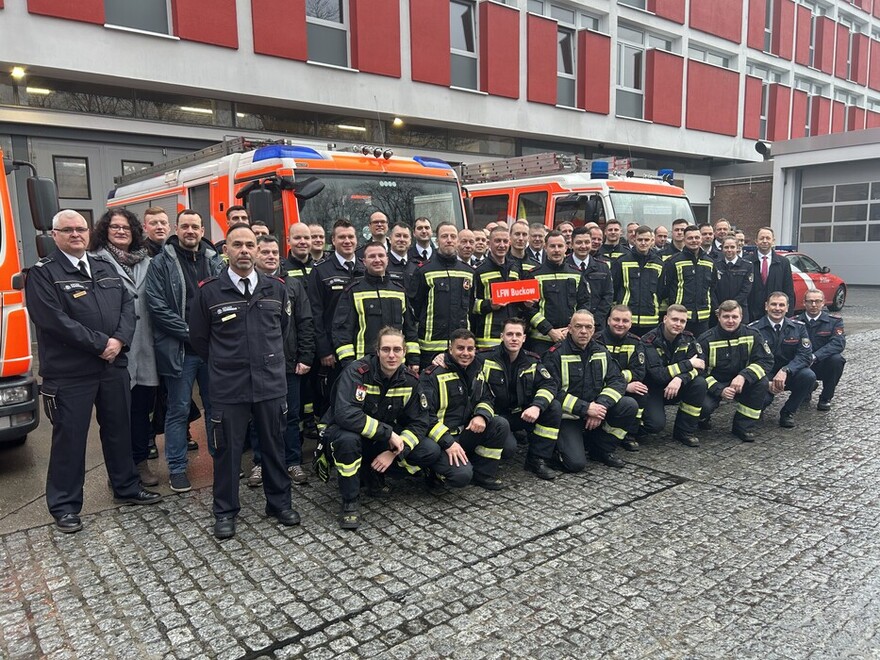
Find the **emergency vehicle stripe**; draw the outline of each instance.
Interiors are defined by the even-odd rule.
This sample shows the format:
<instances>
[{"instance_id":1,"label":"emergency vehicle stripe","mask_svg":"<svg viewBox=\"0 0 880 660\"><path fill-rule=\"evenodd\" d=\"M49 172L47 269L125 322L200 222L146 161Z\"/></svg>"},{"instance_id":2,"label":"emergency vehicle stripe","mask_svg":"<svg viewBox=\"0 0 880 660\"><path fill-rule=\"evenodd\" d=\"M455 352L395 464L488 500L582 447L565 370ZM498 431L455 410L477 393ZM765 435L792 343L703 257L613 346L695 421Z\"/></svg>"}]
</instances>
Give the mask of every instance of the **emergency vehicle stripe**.
<instances>
[{"instance_id":1,"label":"emergency vehicle stripe","mask_svg":"<svg viewBox=\"0 0 880 660\"><path fill-rule=\"evenodd\" d=\"M700 417L701 413L701 406L695 406L688 404L684 402L679 402L679 410L683 413L693 417Z\"/></svg>"},{"instance_id":2,"label":"emergency vehicle stripe","mask_svg":"<svg viewBox=\"0 0 880 660\"><path fill-rule=\"evenodd\" d=\"M616 438L621 440L625 439L626 435L626 430L619 428L610 426L608 423L603 422L602 429Z\"/></svg>"},{"instance_id":3,"label":"emergency vehicle stripe","mask_svg":"<svg viewBox=\"0 0 880 660\"><path fill-rule=\"evenodd\" d=\"M363 436L371 439L375 436L378 431L378 421L372 417L366 416L365 422L361 434Z\"/></svg>"},{"instance_id":4,"label":"emergency vehicle stripe","mask_svg":"<svg viewBox=\"0 0 880 660\"><path fill-rule=\"evenodd\" d=\"M418 443L418 439L416 435L412 432L408 430L404 430L400 435L400 436L404 442L411 450L415 448Z\"/></svg>"},{"instance_id":5,"label":"emergency vehicle stripe","mask_svg":"<svg viewBox=\"0 0 880 660\"><path fill-rule=\"evenodd\" d=\"M552 401L553 397L552 393L548 390L544 388L540 388L537 392L535 396L536 399L544 399L549 403Z\"/></svg>"},{"instance_id":6,"label":"emergency vehicle stripe","mask_svg":"<svg viewBox=\"0 0 880 660\"><path fill-rule=\"evenodd\" d=\"M341 477L351 477L356 476L360 468L362 460L360 457L350 464L345 464L338 461L334 455L334 462Z\"/></svg>"},{"instance_id":7,"label":"emergency vehicle stripe","mask_svg":"<svg viewBox=\"0 0 880 660\"><path fill-rule=\"evenodd\" d=\"M493 407L489 404L485 402L481 402L476 405L474 412L475 415L481 411L487 413L490 417L494 417L495 413Z\"/></svg>"},{"instance_id":8,"label":"emergency vehicle stripe","mask_svg":"<svg viewBox=\"0 0 880 660\"><path fill-rule=\"evenodd\" d=\"M482 445L477 445L475 448L475 453L480 456L490 459L495 460L501 460L502 448L492 448L486 447Z\"/></svg>"},{"instance_id":9,"label":"emergency vehicle stripe","mask_svg":"<svg viewBox=\"0 0 880 660\"><path fill-rule=\"evenodd\" d=\"M555 441L558 437L559 429L557 428L544 426L536 423L533 432L536 436Z\"/></svg>"},{"instance_id":10,"label":"emergency vehicle stripe","mask_svg":"<svg viewBox=\"0 0 880 660\"><path fill-rule=\"evenodd\" d=\"M574 408L578 402L578 398L570 394L566 394L563 401L562 405L563 411L570 414L574 414Z\"/></svg>"},{"instance_id":11,"label":"emergency vehicle stripe","mask_svg":"<svg viewBox=\"0 0 880 660\"><path fill-rule=\"evenodd\" d=\"M431 437L434 441L439 442L444 435L451 432L449 428L441 422L437 422L432 428L429 432L429 437Z\"/></svg>"},{"instance_id":12,"label":"emergency vehicle stripe","mask_svg":"<svg viewBox=\"0 0 880 660\"><path fill-rule=\"evenodd\" d=\"M754 409L747 406L741 403L737 403L736 408L736 412L748 418L757 420L760 419L761 411L758 409Z\"/></svg>"},{"instance_id":13,"label":"emergency vehicle stripe","mask_svg":"<svg viewBox=\"0 0 880 660\"><path fill-rule=\"evenodd\" d=\"M600 396L604 395L609 397L616 403L622 398L622 394L618 392L612 388L606 387L601 390Z\"/></svg>"}]
</instances>

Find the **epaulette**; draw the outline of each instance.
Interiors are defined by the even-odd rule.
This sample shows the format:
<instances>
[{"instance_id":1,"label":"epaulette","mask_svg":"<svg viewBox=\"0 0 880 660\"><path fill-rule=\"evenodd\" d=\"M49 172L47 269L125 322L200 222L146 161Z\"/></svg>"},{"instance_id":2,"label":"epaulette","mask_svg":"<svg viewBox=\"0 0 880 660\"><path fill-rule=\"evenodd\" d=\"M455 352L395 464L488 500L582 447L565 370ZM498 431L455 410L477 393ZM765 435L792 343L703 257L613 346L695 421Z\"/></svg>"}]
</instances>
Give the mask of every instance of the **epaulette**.
<instances>
[{"instance_id":1,"label":"epaulette","mask_svg":"<svg viewBox=\"0 0 880 660\"><path fill-rule=\"evenodd\" d=\"M44 265L48 263L55 262L54 257L48 256L42 258L35 263L34 266L38 267L42 267Z\"/></svg>"},{"instance_id":2,"label":"epaulette","mask_svg":"<svg viewBox=\"0 0 880 660\"><path fill-rule=\"evenodd\" d=\"M314 267L324 263L330 258L326 255L314 263Z\"/></svg>"},{"instance_id":3,"label":"epaulette","mask_svg":"<svg viewBox=\"0 0 880 660\"><path fill-rule=\"evenodd\" d=\"M636 341L640 341L640 337L634 333L630 331L627 331L626 339L627 337Z\"/></svg>"},{"instance_id":4,"label":"epaulette","mask_svg":"<svg viewBox=\"0 0 880 660\"><path fill-rule=\"evenodd\" d=\"M792 317L787 320L789 320L800 325L805 325L804 322L797 319L793 317Z\"/></svg>"},{"instance_id":5,"label":"epaulette","mask_svg":"<svg viewBox=\"0 0 880 660\"><path fill-rule=\"evenodd\" d=\"M89 254L89 255L93 260L102 262L107 263L112 263L105 256L101 255L93 254Z\"/></svg>"},{"instance_id":6,"label":"epaulette","mask_svg":"<svg viewBox=\"0 0 880 660\"><path fill-rule=\"evenodd\" d=\"M656 336L656 334L650 332L645 334L641 339L642 342L648 345L653 345L654 339Z\"/></svg>"},{"instance_id":7,"label":"epaulette","mask_svg":"<svg viewBox=\"0 0 880 660\"><path fill-rule=\"evenodd\" d=\"M438 367L438 365L432 363L432 364L428 365L425 369L420 372L423 375L431 375Z\"/></svg>"},{"instance_id":8,"label":"epaulette","mask_svg":"<svg viewBox=\"0 0 880 660\"><path fill-rule=\"evenodd\" d=\"M283 284L285 284L285 280L280 276L271 276L278 281Z\"/></svg>"},{"instance_id":9,"label":"epaulette","mask_svg":"<svg viewBox=\"0 0 880 660\"><path fill-rule=\"evenodd\" d=\"M694 337L694 336L692 332L687 330L684 330L680 333L683 335L687 336Z\"/></svg>"},{"instance_id":10,"label":"epaulette","mask_svg":"<svg viewBox=\"0 0 880 660\"><path fill-rule=\"evenodd\" d=\"M558 348L558 344L553 344L548 350L548 352L555 352Z\"/></svg>"},{"instance_id":11,"label":"epaulette","mask_svg":"<svg viewBox=\"0 0 880 660\"><path fill-rule=\"evenodd\" d=\"M369 372L370 370L370 366L368 363L364 362L360 362L360 367L359 365L356 369L357 373L363 375Z\"/></svg>"},{"instance_id":12,"label":"epaulette","mask_svg":"<svg viewBox=\"0 0 880 660\"><path fill-rule=\"evenodd\" d=\"M199 285L199 289L208 283L214 281L218 279L217 276L211 276L199 282L198 287Z\"/></svg>"},{"instance_id":13,"label":"epaulette","mask_svg":"<svg viewBox=\"0 0 880 660\"><path fill-rule=\"evenodd\" d=\"M537 353L527 350L522 351L528 356L538 360L540 360L541 356Z\"/></svg>"},{"instance_id":14,"label":"epaulette","mask_svg":"<svg viewBox=\"0 0 880 660\"><path fill-rule=\"evenodd\" d=\"M419 379L419 374L414 371L413 372L412 366L408 365L404 365L404 373L408 375L417 380Z\"/></svg>"}]
</instances>

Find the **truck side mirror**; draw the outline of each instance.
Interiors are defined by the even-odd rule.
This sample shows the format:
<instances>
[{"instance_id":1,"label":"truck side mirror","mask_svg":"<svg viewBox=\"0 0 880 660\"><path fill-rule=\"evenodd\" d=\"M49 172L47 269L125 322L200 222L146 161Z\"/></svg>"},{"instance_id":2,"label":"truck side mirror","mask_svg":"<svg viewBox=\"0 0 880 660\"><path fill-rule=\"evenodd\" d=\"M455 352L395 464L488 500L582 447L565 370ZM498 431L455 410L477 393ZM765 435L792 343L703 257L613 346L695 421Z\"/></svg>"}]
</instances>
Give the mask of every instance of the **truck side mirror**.
<instances>
[{"instance_id":1,"label":"truck side mirror","mask_svg":"<svg viewBox=\"0 0 880 660\"><path fill-rule=\"evenodd\" d=\"M262 188L258 188L248 192L246 199L246 205L251 223L258 220L266 224L271 234L275 234L274 204L272 191Z\"/></svg>"},{"instance_id":2,"label":"truck side mirror","mask_svg":"<svg viewBox=\"0 0 880 660\"><path fill-rule=\"evenodd\" d=\"M303 201L310 199L324 190L325 184L315 177L309 177L296 183L294 189L294 194L298 201Z\"/></svg>"},{"instance_id":3,"label":"truck side mirror","mask_svg":"<svg viewBox=\"0 0 880 660\"><path fill-rule=\"evenodd\" d=\"M33 225L39 231L48 231L52 229L52 219L59 211L59 206L56 186L54 180L44 177L35 176L27 178L27 192Z\"/></svg>"}]
</instances>

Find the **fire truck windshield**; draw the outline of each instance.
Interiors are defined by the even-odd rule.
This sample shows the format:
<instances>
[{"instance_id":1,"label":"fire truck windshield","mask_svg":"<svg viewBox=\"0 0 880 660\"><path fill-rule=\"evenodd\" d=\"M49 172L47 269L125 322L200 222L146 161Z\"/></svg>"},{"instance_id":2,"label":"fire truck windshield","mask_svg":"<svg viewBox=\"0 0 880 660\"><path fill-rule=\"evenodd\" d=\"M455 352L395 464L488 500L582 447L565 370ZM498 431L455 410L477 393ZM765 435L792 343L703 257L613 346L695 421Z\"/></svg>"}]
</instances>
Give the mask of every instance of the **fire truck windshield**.
<instances>
[{"instance_id":1,"label":"fire truck windshield","mask_svg":"<svg viewBox=\"0 0 880 660\"><path fill-rule=\"evenodd\" d=\"M386 173L379 175L357 175L309 171L302 172L302 176L316 176L325 186L322 192L301 205L300 218L302 222L323 224L328 235L334 222L340 218L345 218L353 224L359 237L369 237L368 224L369 216L377 210L387 214L390 223L403 222L412 227L416 218L427 217L435 227L440 221L452 221L459 229L464 226L460 188L455 179L436 179L416 177L404 177Z\"/></svg>"},{"instance_id":2,"label":"fire truck windshield","mask_svg":"<svg viewBox=\"0 0 880 660\"><path fill-rule=\"evenodd\" d=\"M692 225L695 221L693 212L686 197L610 191L610 199L615 218L625 227L627 223L634 222L655 228L661 225L670 227L673 220L684 217Z\"/></svg>"}]
</instances>

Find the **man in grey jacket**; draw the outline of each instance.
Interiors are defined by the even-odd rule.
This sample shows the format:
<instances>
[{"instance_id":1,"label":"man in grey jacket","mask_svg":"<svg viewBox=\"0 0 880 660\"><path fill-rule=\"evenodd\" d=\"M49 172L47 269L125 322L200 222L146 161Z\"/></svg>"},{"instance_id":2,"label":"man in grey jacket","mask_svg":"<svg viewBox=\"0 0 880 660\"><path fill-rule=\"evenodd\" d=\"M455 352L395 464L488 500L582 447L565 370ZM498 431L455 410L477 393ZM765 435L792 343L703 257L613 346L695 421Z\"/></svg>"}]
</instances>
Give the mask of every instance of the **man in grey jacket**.
<instances>
[{"instance_id":1,"label":"man in grey jacket","mask_svg":"<svg viewBox=\"0 0 880 660\"><path fill-rule=\"evenodd\" d=\"M168 238L161 251L151 262L147 277L146 290L149 309L153 325L154 344L158 372L165 380L168 397L165 425L165 451L169 472L171 489L176 492L185 492L191 489L187 474L187 441L186 434L193 383L198 380L200 393L205 409L206 428L209 450L213 454L210 419L209 386L207 365L195 352L190 344L188 320L191 302L200 281L217 274L223 269L223 261L204 236L203 220L196 211L185 209L178 214L175 235Z\"/></svg>"}]
</instances>

